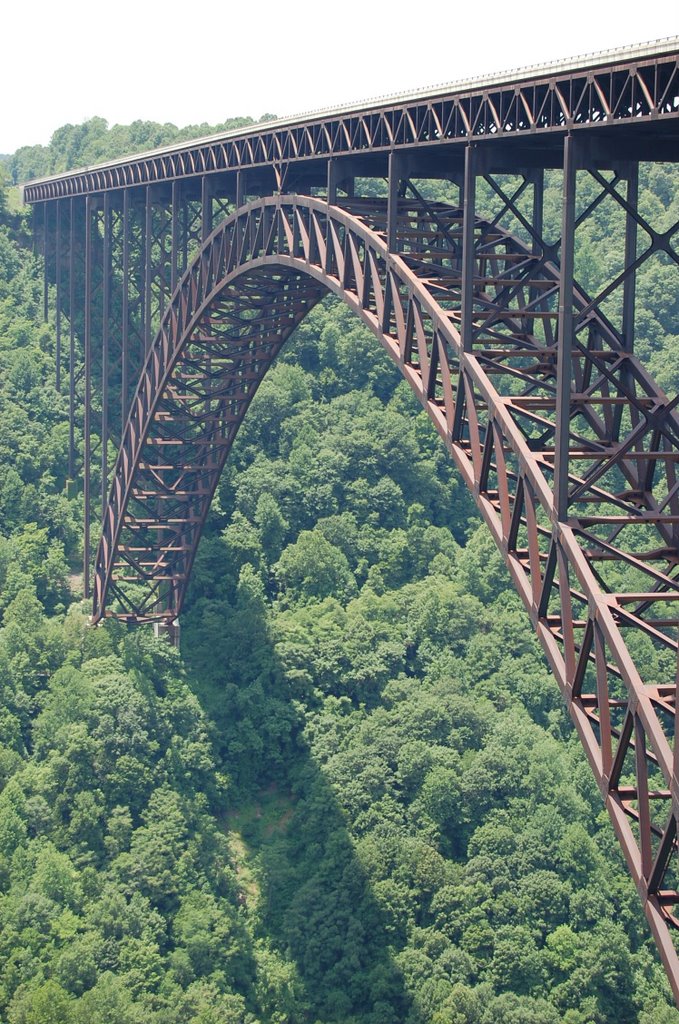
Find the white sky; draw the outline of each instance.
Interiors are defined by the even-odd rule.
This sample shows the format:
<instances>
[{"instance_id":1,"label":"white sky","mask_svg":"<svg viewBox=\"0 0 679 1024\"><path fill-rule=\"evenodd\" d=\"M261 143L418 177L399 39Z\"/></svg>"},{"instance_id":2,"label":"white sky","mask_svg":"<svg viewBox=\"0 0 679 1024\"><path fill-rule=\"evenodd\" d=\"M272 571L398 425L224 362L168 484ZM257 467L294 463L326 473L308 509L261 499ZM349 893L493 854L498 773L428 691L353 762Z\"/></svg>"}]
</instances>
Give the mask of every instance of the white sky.
<instances>
[{"instance_id":1,"label":"white sky","mask_svg":"<svg viewBox=\"0 0 679 1024\"><path fill-rule=\"evenodd\" d=\"M3 7L0 28L0 153L11 153L21 145L46 144L55 128L99 115L112 124L142 119L183 124L220 121L238 115L290 114L361 99L679 34L679 0L521 0L262 0L249 3L238 0L41 0L25 6L13 0Z\"/></svg>"}]
</instances>

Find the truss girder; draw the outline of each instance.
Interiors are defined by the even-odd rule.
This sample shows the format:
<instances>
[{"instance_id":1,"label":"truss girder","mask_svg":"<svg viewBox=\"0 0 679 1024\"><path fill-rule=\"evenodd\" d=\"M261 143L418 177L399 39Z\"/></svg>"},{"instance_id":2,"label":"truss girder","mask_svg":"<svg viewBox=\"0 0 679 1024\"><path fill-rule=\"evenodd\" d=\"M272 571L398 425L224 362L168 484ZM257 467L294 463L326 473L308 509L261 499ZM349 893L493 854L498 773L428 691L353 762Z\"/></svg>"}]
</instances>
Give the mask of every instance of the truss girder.
<instances>
[{"instance_id":1,"label":"truss girder","mask_svg":"<svg viewBox=\"0 0 679 1024\"><path fill-rule=\"evenodd\" d=\"M675 868L679 792L675 722L679 580L679 428L675 408L585 294L575 288L572 372L568 409L566 516L557 514L553 490L557 445L558 267L493 224L474 219L471 342L465 349L460 339L463 211L415 198L397 201L398 255L386 245L388 212L384 201L348 199L342 208L302 196L273 196L243 206L212 233L174 291L146 361L118 454L95 567L94 621L110 614L129 622L170 622L179 614L205 517L231 444L257 387L282 345L311 307L329 291L341 297L373 331L425 407L492 533L535 628L583 744L675 992L679 996L679 963L672 938L679 898ZM649 652L655 659L654 678L647 677Z\"/></svg>"},{"instance_id":2,"label":"truss girder","mask_svg":"<svg viewBox=\"0 0 679 1024\"><path fill-rule=\"evenodd\" d=\"M473 83L465 87L398 99L358 109L323 112L291 121L257 126L58 176L24 186L25 201L31 203L75 195L188 179L248 168L275 167L278 188L283 188L287 169L295 164L340 156L438 147L471 140L517 140L580 128L609 128L652 126L679 117L679 61L677 53L659 46L657 54L623 56L617 61L593 59L591 67L560 68L540 74L520 72L495 83Z\"/></svg>"}]
</instances>

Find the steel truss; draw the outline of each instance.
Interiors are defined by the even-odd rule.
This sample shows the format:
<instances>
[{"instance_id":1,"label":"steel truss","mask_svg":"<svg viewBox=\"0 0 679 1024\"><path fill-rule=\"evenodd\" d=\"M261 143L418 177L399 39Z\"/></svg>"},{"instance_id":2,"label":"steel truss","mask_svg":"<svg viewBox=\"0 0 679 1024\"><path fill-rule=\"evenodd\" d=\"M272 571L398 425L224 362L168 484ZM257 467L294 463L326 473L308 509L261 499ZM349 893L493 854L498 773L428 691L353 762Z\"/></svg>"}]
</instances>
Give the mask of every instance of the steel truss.
<instances>
[{"instance_id":1,"label":"steel truss","mask_svg":"<svg viewBox=\"0 0 679 1024\"><path fill-rule=\"evenodd\" d=\"M649 130L646 148L657 150L669 141L661 126L679 118L679 63L676 40L645 47L638 52L594 55L577 67L518 71L495 81L463 83L412 97L401 97L347 110L329 111L244 129L60 175L24 186L25 202L34 203L90 192L99 192L236 172L248 168L275 169L277 190L290 189L285 176L297 165L337 157L423 148L431 152L472 140L526 140L579 127L618 131L631 126L634 132ZM671 158L676 160L676 139Z\"/></svg>"},{"instance_id":2,"label":"steel truss","mask_svg":"<svg viewBox=\"0 0 679 1024\"><path fill-rule=\"evenodd\" d=\"M84 506L84 596L91 596L92 526L98 532L109 491L111 455L117 450L146 357L174 288L214 225L227 214L225 198L211 195L211 183L205 181L198 191L175 182L169 190L150 186L139 192L108 193L98 197L73 198L42 207L36 220L35 243L45 262L43 317L48 318L51 294L55 311L57 391L63 391L67 376L69 400L69 444L68 473L72 486L77 478L82 482Z\"/></svg>"},{"instance_id":3,"label":"steel truss","mask_svg":"<svg viewBox=\"0 0 679 1024\"><path fill-rule=\"evenodd\" d=\"M574 203L578 148L570 137L565 148L563 217L560 243L546 244L542 228L542 172L526 174L516 187L486 176L501 207L493 220L476 216L476 153L468 147L460 207L427 202L414 183L392 177L386 201L347 196L339 207L317 198L281 195L244 204L213 231L177 285L146 359L117 458L95 565L94 622L109 614L128 622L172 623L180 612L205 517L231 444L261 380L296 325L328 290L342 298L374 332L426 409L475 500L508 566L570 711L622 848L675 993L679 998L679 962L670 933L679 926L676 867L679 794L675 716L679 539L679 399L669 400L633 355L634 275L642 261L659 252L677 262L671 232L655 233L636 209L636 169L613 174L592 171L601 191L580 215ZM613 201L625 212L625 266L593 299L572 281L576 225L601 201ZM621 295L619 325L601 310L617 291ZM499 226L510 216L524 240ZM651 239L639 252L638 228Z\"/></svg>"}]
</instances>

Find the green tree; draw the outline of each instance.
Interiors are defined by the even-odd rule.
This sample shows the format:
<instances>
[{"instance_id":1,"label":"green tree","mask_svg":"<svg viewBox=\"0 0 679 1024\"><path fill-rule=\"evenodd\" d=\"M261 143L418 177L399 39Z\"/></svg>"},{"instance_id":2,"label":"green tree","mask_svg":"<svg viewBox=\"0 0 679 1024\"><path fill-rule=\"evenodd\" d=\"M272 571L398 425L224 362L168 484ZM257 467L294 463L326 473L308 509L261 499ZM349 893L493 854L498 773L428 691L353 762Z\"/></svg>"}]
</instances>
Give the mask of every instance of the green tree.
<instances>
[{"instance_id":1,"label":"green tree","mask_svg":"<svg viewBox=\"0 0 679 1024\"><path fill-rule=\"evenodd\" d=\"M319 531L302 531L294 544L288 545L273 569L274 573L284 595L303 600L323 599L335 593L345 598L356 592L356 585L346 557L342 551L330 544Z\"/></svg>"}]
</instances>

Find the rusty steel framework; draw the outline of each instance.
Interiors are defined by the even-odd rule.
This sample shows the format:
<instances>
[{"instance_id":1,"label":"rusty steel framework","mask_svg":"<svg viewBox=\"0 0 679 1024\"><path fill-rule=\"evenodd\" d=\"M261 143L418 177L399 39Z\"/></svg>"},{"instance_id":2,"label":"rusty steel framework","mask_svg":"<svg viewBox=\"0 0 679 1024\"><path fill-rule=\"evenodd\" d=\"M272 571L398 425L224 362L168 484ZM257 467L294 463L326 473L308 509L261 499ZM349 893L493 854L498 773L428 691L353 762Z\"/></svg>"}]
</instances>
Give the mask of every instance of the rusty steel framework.
<instances>
[{"instance_id":1,"label":"rusty steel framework","mask_svg":"<svg viewBox=\"0 0 679 1024\"><path fill-rule=\"evenodd\" d=\"M82 409L86 594L91 576L90 525L101 495L102 527L94 565L94 623L109 615L130 623L154 622L172 632L181 610L201 533L224 462L257 388L279 351L309 310L330 292L348 304L374 333L421 401L492 532L545 651L596 778L678 1001L679 878L678 874L679 764L675 709L679 670L679 397L666 395L634 355L637 270L650 259L668 273L679 264L678 225L653 226L638 208L639 161L679 161L679 43L655 55L519 81L451 96L434 96L223 137L25 186L46 268L45 309L52 294L56 305L58 387L69 377L72 471L80 470L74 421ZM576 234L602 204L617 212L623 243L607 280L590 296L575 282ZM563 205L555 239L545 225L545 172L555 167L560 175ZM448 201L427 199L426 177L447 180ZM586 201L578 200L578 183L587 179Z\"/></svg>"},{"instance_id":2,"label":"rusty steel framework","mask_svg":"<svg viewBox=\"0 0 679 1024\"><path fill-rule=\"evenodd\" d=\"M295 167L335 157L426 147L439 149L460 140L514 137L532 138L555 130L587 125L610 127L677 117L676 97L679 91L679 68L676 45L659 45L657 54L640 58L636 54L616 60L616 53L576 69L545 70L526 77L525 69L486 85L480 85L372 106L321 114L234 132L31 183L25 186L25 201L32 203L66 197L249 168L273 169L277 188L289 190Z\"/></svg>"}]
</instances>

